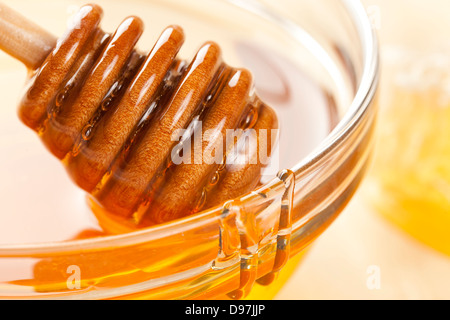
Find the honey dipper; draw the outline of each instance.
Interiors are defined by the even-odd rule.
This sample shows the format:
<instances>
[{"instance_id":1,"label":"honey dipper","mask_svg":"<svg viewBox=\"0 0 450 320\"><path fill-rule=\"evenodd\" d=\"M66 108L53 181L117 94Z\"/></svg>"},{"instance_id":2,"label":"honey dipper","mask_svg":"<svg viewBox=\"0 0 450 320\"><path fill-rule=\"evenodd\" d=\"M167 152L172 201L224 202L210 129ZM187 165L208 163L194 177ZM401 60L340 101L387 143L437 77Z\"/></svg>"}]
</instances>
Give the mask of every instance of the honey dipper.
<instances>
[{"instance_id":1,"label":"honey dipper","mask_svg":"<svg viewBox=\"0 0 450 320\"><path fill-rule=\"evenodd\" d=\"M277 129L277 118L273 110L254 94L252 74L247 70L229 67L222 61L220 48L215 42L207 42L198 51L190 63L176 57L185 39L182 29L177 26L169 26L164 30L151 51L146 56L136 50L135 46L143 31L143 22L137 17L125 18L114 34L105 33L99 27L103 9L93 4L83 6L74 18L72 26L58 41L51 35L4 5L0 3L0 48L24 63L31 72L29 87L19 106L19 116L23 123L38 133L48 150L64 163L70 176L78 186L90 194L101 207L113 214L126 219L133 218L142 224L160 223L185 216L251 191L260 182L262 162L248 162L231 171L224 161L174 164L172 160L176 147L181 145L173 139L173 133L180 129L189 129L187 135L197 129L200 120L202 134L210 133L211 139L201 141L203 151L224 142L228 129L271 129ZM223 148L223 159L229 154L230 150ZM266 146L270 155L273 141Z\"/></svg>"}]
</instances>

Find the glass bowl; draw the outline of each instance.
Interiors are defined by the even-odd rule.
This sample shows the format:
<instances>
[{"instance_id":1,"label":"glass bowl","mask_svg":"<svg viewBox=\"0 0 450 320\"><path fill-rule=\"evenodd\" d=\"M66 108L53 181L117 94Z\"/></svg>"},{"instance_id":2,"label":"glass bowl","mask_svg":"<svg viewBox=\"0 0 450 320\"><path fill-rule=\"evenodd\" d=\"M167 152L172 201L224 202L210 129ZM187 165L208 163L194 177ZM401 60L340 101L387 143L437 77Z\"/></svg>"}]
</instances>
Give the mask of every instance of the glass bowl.
<instances>
[{"instance_id":1,"label":"glass bowl","mask_svg":"<svg viewBox=\"0 0 450 320\"><path fill-rule=\"evenodd\" d=\"M102 24L104 30L112 31L115 17L122 19L128 14L136 14L152 22L152 27L139 44L145 47L165 25L175 23L184 26L188 39L183 51L192 51L201 41L213 39L222 46L225 59L231 65L249 67L255 74L256 88L263 99L273 105L280 117L281 136L278 165L265 173L261 186L248 194L192 216L140 230L128 230L107 216L98 215L98 222L109 234L91 234L75 239L47 241L19 241L0 245L0 298L143 299L172 299L271 298L294 269L306 247L330 225L348 203L362 179L370 157L376 109L373 102L378 83L378 47L372 27L360 2L348 0L288 1L203 1L136 1L125 2L117 1L95 1L104 8L106 16ZM299 68L323 92L327 105L334 108L329 114L320 112L317 100L310 100L304 105L284 110L278 106L284 102L276 94L276 79L269 85L257 82L261 71L254 65L255 53L265 53L261 61L281 56L292 63L287 68ZM84 3L76 1L23 1L9 2L45 28L62 33L62 23L55 30L53 17L59 12L68 12ZM311 87L296 75L290 95L310 93ZM9 139L8 130L1 131L3 142ZM326 127L326 134L315 134L315 129ZM8 67L0 64L7 76ZM55 209L49 204L45 204L50 212ZM36 228L45 237L45 229ZM27 231L19 239L27 239ZM52 6L53 10L38 10ZM70 212L70 203L64 203ZM60 201L66 201L62 193Z\"/></svg>"}]
</instances>

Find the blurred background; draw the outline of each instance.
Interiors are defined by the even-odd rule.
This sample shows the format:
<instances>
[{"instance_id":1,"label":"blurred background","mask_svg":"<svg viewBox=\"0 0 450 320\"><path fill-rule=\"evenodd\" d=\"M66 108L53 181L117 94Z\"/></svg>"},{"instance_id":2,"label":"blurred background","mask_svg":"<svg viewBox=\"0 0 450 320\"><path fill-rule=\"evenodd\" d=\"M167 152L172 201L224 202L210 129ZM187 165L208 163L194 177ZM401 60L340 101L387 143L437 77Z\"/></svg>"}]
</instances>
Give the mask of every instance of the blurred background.
<instances>
[{"instance_id":1,"label":"blurred background","mask_svg":"<svg viewBox=\"0 0 450 320\"><path fill-rule=\"evenodd\" d=\"M450 299L450 18L450 1L446 0L362 0L381 41L382 75L378 101L380 110L376 145L372 166L366 179L348 207L331 227L313 245L294 275L276 298L281 299Z\"/></svg>"}]
</instances>

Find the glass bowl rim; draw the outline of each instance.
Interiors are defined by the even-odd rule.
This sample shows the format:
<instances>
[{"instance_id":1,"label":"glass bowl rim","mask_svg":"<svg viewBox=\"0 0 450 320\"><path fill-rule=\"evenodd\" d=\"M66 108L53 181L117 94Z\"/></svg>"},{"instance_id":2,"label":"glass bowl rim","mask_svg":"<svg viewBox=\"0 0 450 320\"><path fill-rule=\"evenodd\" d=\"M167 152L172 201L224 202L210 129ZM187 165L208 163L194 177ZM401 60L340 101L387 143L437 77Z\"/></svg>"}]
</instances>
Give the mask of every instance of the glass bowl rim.
<instances>
[{"instance_id":1,"label":"glass bowl rim","mask_svg":"<svg viewBox=\"0 0 450 320\"><path fill-rule=\"evenodd\" d=\"M311 152L290 170L294 172L295 179L310 172L319 161L339 146L358 124L369 107L377 89L379 76L379 46L376 34L363 5L359 0L340 0L357 31L362 50L363 60L363 68L359 85L349 108L332 132ZM0 256L25 256L76 251L97 250L129 246L147 242L159 235L168 235L180 232L180 227L190 228L199 223L203 224L209 220L218 218L217 210L221 210L222 206L208 209L191 216L166 223L123 234L111 235L87 239L23 244L0 245ZM284 192L283 180L275 179L242 197L243 201L250 201L258 191L265 189L269 186L279 192ZM225 0L229 2L239 2L235 0Z\"/></svg>"}]
</instances>

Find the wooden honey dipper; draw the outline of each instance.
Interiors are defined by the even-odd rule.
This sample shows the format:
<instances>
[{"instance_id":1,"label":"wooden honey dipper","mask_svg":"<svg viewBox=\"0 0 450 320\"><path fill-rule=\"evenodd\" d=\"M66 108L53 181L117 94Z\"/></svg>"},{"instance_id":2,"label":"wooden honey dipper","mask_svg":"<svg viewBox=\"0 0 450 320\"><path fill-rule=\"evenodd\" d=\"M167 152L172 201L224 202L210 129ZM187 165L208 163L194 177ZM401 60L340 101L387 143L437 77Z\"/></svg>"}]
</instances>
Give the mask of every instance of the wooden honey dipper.
<instances>
[{"instance_id":1,"label":"wooden honey dipper","mask_svg":"<svg viewBox=\"0 0 450 320\"><path fill-rule=\"evenodd\" d=\"M223 146L227 129L253 128L257 134L262 129L276 129L278 125L276 114L254 94L252 75L245 69L231 68L222 61L220 47L212 41L202 45L190 64L176 57L184 41L183 30L177 26L170 26L165 29L149 54L144 55L135 50L135 46L143 31L143 22L135 16L125 19L114 34L105 33L99 27L103 9L96 5L87 5L81 8L75 17L71 28L58 41L51 35L4 5L0 3L0 48L24 63L31 72L30 85L19 106L19 117L27 126L36 131L52 154L62 160L75 183L91 195L98 204L113 214L127 219L140 212L139 223L144 225L164 222L182 217L250 192L260 181L263 164L250 162L233 170L220 163L174 164L171 158L177 142L173 140L173 133L179 129L192 128L195 120L202 120L202 133L213 133L208 141L202 141L202 151L209 150L220 142ZM268 142L267 153L271 152L274 141ZM230 150L223 150L225 157Z\"/></svg>"}]
</instances>

